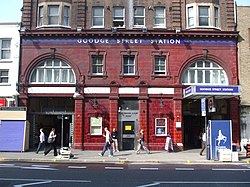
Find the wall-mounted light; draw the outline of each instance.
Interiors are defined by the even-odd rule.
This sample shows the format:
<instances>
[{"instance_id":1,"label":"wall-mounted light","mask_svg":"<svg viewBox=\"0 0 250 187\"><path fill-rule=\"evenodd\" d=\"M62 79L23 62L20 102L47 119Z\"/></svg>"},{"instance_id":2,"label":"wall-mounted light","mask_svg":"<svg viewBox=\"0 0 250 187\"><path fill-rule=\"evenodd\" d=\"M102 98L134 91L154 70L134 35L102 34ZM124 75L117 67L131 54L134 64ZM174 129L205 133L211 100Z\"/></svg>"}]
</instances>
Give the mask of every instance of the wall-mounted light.
<instances>
[{"instance_id":1,"label":"wall-mounted light","mask_svg":"<svg viewBox=\"0 0 250 187\"><path fill-rule=\"evenodd\" d=\"M163 107L164 105L162 97L162 93L159 95L161 95L160 102L160 107Z\"/></svg>"},{"instance_id":2,"label":"wall-mounted light","mask_svg":"<svg viewBox=\"0 0 250 187\"><path fill-rule=\"evenodd\" d=\"M77 27L77 32L81 32L82 31L82 27Z\"/></svg>"},{"instance_id":3,"label":"wall-mounted light","mask_svg":"<svg viewBox=\"0 0 250 187\"><path fill-rule=\"evenodd\" d=\"M96 98L92 99L94 100L90 100L92 104L92 105L96 110L98 107L98 102Z\"/></svg>"},{"instance_id":4,"label":"wall-mounted light","mask_svg":"<svg viewBox=\"0 0 250 187\"><path fill-rule=\"evenodd\" d=\"M112 27L111 30L113 32L117 32L117 27Z\"/></svg>"},{"instance_id":5,"label":"wall-mounted light","mask_svg":"<svg viewBox=\"0 0 250 187\"><path fill-rule=\"evenodd\" d=\"M142 32L145 32L143 33L147 32L147 27L143 26L145 27L142 27Z\"/></svg>"},{"instance_id":6,"label":"wall-mounted light","mask_svg":"<svg viewBox=\"0 0 250 187\"><path fill-rule=\"evenodd\" d=\"M122 112L121 111L121 107L118 107L118 113Z\"/></svg>"},{"instance_id":7,"label":"wall-mounted light","mask_svg":"<svg viewBox=\"0 0 250 187\"><path fill-rule=\"evenodd\" d=\"M148 10L153 10L153 8L154 7L150 6L149 5Z\"/></svg>"}]
</instances>

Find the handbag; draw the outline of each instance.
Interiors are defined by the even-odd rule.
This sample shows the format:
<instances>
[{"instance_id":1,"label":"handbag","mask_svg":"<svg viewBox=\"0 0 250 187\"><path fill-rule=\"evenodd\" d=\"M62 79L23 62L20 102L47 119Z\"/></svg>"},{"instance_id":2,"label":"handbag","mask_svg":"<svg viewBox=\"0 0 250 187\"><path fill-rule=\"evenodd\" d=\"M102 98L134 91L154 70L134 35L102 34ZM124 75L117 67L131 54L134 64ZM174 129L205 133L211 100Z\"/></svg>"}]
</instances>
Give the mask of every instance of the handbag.
<instances>
[{"instance_id":1,"label":"handbag","mask_svg":"<svg viewBox=\"0 0 250 187\"><path fill-rule=\"evenodd\" d=\"M53 138L48 138L47 142L50 143L52 143L56 140Z\"/></svg>"}]
</instances>

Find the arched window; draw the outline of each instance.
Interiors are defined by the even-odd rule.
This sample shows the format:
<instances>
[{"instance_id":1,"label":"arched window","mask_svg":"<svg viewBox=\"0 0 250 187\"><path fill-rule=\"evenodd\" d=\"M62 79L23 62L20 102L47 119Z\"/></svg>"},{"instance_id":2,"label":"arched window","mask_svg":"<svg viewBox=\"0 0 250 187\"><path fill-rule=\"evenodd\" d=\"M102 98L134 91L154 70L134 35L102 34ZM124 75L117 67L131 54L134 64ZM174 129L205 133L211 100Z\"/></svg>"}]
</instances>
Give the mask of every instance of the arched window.
<instances>
[{"instance_id":1,"label":"arched window","mask_svg":"<svg viewBox=\"0 0 250 187\"><path fill-rule=\"evenodd\" d=\"M71 67L65 62L58 59L47 59L39 64L37 67L35 67L31 74L29 83L48 84L72 84L76 82L75 80L75 76Z\"/></svg>"},{"instance_id":2,"label":"arched window","mask_svg":"<svg viewBox=\"0 0 250 187\"><path fill-rule=\"evenodd\" d=\"M200 60L196 62L191 64L185 71L182 77L182 84L187 85L228 85L228 79L226 74L222 67L215 63L207 60Z\"/></svg>"}]
</instances>

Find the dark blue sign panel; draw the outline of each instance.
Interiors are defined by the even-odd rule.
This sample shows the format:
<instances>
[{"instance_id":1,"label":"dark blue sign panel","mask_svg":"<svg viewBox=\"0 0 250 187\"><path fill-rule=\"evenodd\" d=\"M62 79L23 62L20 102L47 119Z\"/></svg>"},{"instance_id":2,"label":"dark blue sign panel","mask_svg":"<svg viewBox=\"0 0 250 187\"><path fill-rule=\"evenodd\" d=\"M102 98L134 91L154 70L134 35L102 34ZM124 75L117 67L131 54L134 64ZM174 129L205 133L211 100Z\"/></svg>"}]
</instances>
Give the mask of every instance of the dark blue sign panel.
<instances>
[{"instance_id":1,"label":"dark blue sign panel","mask_svg":"<svg viewBox=\"0 0 250 187\"><path fill-rule=\"evenodd\" d=\"M237 86L196 86L196 93L239 93L239 87Z\"/></svg>"},{"instance_id":2,"label":"dark blue sign panel","mask_svg":"<svg viewBox=\"0 0 250 187\"><path fill-rule=\"evenodd\" d=\"M209 140L210 154L210 158L217 161L218 157L219 150L228 150L232 151L232 135L231 124L231 120L209 120L209 126L210 134L209 132L210 137Z\"/></svg>"},{"instance_id":3,"label":"dark blue sign panel","mask_svg":"<svg viewBox=\"0 0 250 187\"><path fill-rule=\"evenodd\" d=\"M24 147L24 137L25 125L25 121L18 121L12 120L14 121L8 121L2 120L0 126L0 151L23 151Z\"/></svg>"},{"instance_id":4,"label":"dark blue sign panel","mask_svg":"<svg viewBox=\"0 0 250 187\"><path fill-rule=\"evenodd\" d=\"M138 44L136 45L144 44L148 44L169 45L178 45L182 44L187 45L206 45L227 46L236 46L236 41L234 40L202 40L194 39L190 40L175 38L167 38L169 37L157 39L129 38L116 38L118 39L112 38L70 38L56 37L58 38L54 38L32 39L27 38L22 39L22 43L25 44L31 44L35 45L46 44L78 44L82 45L87 44Z\"/></svg>"}]
</instances>

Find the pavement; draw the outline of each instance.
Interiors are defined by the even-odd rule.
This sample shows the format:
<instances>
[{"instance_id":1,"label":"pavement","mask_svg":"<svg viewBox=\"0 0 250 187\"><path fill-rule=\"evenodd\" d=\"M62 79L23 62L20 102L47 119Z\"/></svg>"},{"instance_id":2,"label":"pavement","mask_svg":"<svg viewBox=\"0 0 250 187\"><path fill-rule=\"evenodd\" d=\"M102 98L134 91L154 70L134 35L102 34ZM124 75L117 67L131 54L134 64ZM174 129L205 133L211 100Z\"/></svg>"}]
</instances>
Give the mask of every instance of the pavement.
<instances>
[{"instance_id":1,"label":"pavement","mask_svg":"<svg viewBox=\"0 0 250 187\"><path fill-rule=\"evenodd\" d=\"M58 157L53 156L53 150L48 155L44 156L42 151L37 154L33 151L21 152L0 152L0 163L6 161L13 161L36 162L59 162L68 163L66 162L75 163L118 163L122 164L127 163L154 163L177 164L228 164L232 163L233 164L250 164L250 158L246 158L246 152L238 152L239 157L239 161L229 161L225 162L216 160L207 160L205 153L201 156L199 155L200 149L194 149L176 152L169 153L165 151L152 151L149 155L145 152L141 151L141 154L136 154L134 150L115 152L113 157L109 157L109 152L107 151L104 156L97 155L102 151L77 150L71 149L71 153L75 156L69 159L67 158L61 157L61 155L57 156Z\"/></svg>"}]
</instances>

